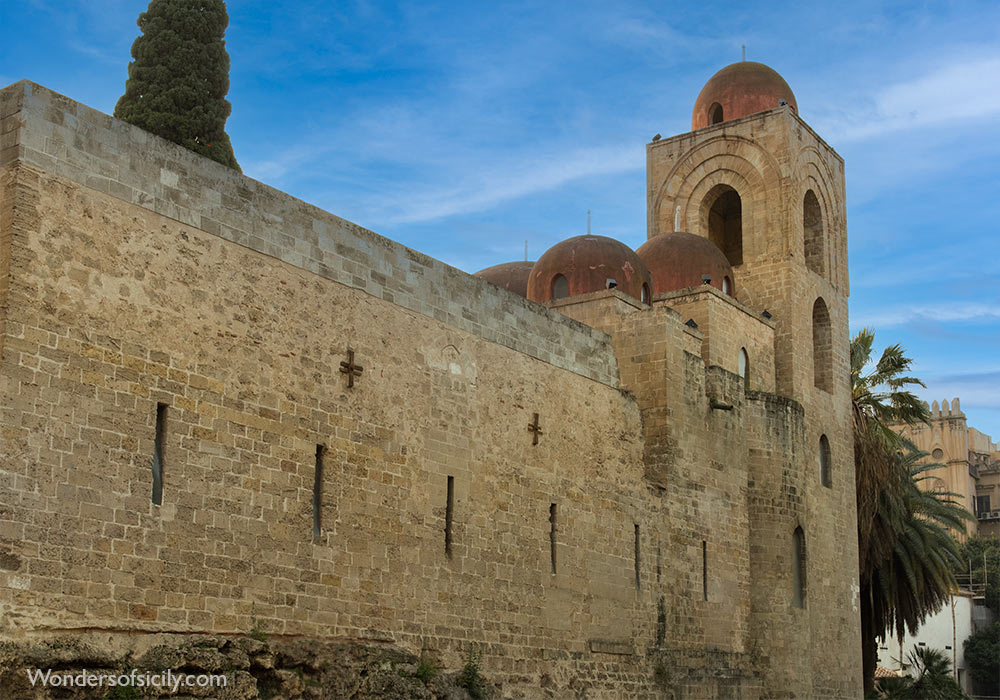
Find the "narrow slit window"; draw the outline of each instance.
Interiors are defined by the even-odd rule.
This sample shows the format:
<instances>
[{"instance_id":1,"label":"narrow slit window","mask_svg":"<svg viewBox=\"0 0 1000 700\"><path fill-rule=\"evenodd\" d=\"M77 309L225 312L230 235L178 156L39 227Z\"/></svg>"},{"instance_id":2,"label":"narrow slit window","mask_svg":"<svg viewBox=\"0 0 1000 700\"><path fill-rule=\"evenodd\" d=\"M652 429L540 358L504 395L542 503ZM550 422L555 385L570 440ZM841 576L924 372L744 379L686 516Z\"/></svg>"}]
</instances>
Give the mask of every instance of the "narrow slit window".
<instances>
[{"instance_id":1,"label":"narrow slit window","mask_svg":"<svg viewBox=\"0 0 1000 700\"><path fill-rule=\"evenodd\" d=\"M657 562L656 567L657 583L661 583L662 569L662 555L661 546L658 542L657 547Z\"/></svg>"},{"instance_id":2,"label":"narrow slit window","mask_svg":"<svg viewBox=\"0 0 1000 700\"><path fill-rule=\"evenodd\" d=\"M555 574L557 570L556 547L557 549L556 530L557 504L550 504L549 514L550 532L549 536L550 540L550 551L551 573Z\"/></svg>"},{"instance_id":3,"label":"narrow slit window","mask_svg":"<svg viewBox=\"0 0 1000 700\"><path fill-rule=\"evenodd\" d=\"M707 565L707 541L702 541L702 566L703 600L707 601L708 599Z\"/></svg>"},{"instance_id":4,"label":"narrow slit window","mask_svg":"<svg viewBox=\"0 0 1000 700\"><path fill-rule=\"evenodd\" d=\"M634 564L635 586L636 590L640 589L640 540L639 525L634 523Z\"/></svg>"},{"instance_id":5,"label":"narrow slit window","mask_svg":"<svg viewBox=\"0 0 1000 700\"><path fill-rule=\"evenodd\" d=\"M819 455L821 484L825 487L832 488L832 461L830 445L826 434L820 436L819 447Z\"/></svg>"},{"instance_id":6,"label":"narrow slit window","mask_svg":"<svg viewBox=\"0 0 1000 700\"><path fill-rule=\"evenodd\" d=\"M805 539L803 530L800 526L795 529L793 536L793 605L797 608L804 608L806 597L806 560Z\"/></svg>"},{"instance_id":7,"label":"narrow slit window","mask_svg":"<svg viewBox=\"0 0 1000 700\"><path fill-rule=\"evenodd\" d=\"M154 452L152 466L152 492L151 499L153 504L162 506L162 500L164 465L164 450L167 416L167 404L157 403L154 444Z\"/></svg>"},{"instance_id":8,"label":"narrow slit window","mask_svg":"<svg viewBox=\"0 0 1000 700\"><path fill-rule=\"evenodd\" d=\"M447 476L447 496L445 518L445 552L447 557L451 559L452 553L452 549L453 535L452 531L454 511L454 476Z\"/></svg>"},{"instance_id":9,"label":"narrow slit window","mask_svg":"<svg viewBox=\"0 0 1000 700\"><path fill-rule=\"evenodd\" d=\"M323 471L325 447L321 444L316 445L314 474L313 497L313 535L314 539L319 539L321 534L322 519L321 521L322 505Z\"/></svg>"}]
</instances>

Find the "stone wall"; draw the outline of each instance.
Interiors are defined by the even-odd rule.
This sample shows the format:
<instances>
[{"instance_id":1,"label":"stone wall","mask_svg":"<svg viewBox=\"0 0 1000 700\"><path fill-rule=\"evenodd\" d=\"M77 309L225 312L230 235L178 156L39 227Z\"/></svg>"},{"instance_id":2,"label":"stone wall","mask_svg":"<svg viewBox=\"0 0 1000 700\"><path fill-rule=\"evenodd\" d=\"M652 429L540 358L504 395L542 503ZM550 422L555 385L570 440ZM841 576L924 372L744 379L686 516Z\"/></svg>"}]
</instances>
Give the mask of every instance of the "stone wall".
<instances>
[{"instance_id":1,"label":"stone wall","mask_svg":"<svg viewBox=\"0 0 1000 700\"><path fill-rule=\"evenodd\" d=\"M709 284L654 297L654 303L663 303L674 309L686 319L693 319L704 338L699 352L706 364L719 366L735 374L739 372L739 352L745 349L747 353L749 374L748 387L761 391L770 392L775 391L774 346L774 325L758 313L753 313L749 308Z\"/></svg>"},{"instance_id":2,"label":"stone wall","mask_svg":"<svg viewBox=\"0 0 1000 700\"><path fill-rule=\"evenodd\" d=\"M472 642L483 647L483 668L512 698L852 696L856 685L849 584L853 508L846 482L849 434L831 431L836 489L813 484L813 445L833 399L800 401L749 390L726 365L705 367L703 335L672 308L636 304L613 290L545 307L533 304L27 82L0 91L0 263L8 272L0 307L0 640L87 633L135 641L167 633L236 636L253 631L288 639L390 641L413 653L426 649L456 668ZM805 524L810 578L805 612L791 605L790 537L795 523ZM161 444L163 504L153 503L153 465ZM341 369L350 349L362 371L351 388ZM823 636L845 650L818 665Z\"/></svg>"},{"instance_id":3,"label":"stone wall","mask_svg":"<svg viewBox=\"0 0 1000 700\"><path fill-rule=\"evenodd\" d=\"M799 683L808 683L814 697L860 692L856 516L850 407L847 247L843 160L788 107L780 107L647 144L647 193L649 236L671 229L679 207L682 230L711 238L709 215L720 191L735 190L740 199L741 260L733 262L737 301L756 312L769 311L773 328L774 388L780 398L793 400L802 410L795 440L773 426L785 425L765 411L748 413L752 537L767 566L787 573L795 527L802 527L810 585L804 614L777 591L790 589L788 581L770 586L766 569L761 585L754 584L756 640L762 656L786 663L793 657L797 668L765 672L764 694L781 698ZM824 434L831 445L832 485L820 482L819 443ZM720 340L711 326L708 345L721 348L738 340L732 334ZM828 322L813 322L816 305L827 310ZM778 475L787 475L782 483L755 493ZM749 329L738 327L737 332L753 337ZM760 441L753 438L757 431L764 431Z\"/></svg>"},{"instance_id":4,"label":"stone wall","mask_svg":"<svg viewBox=\"0 0 1000 700\"><path fill-rule=\"evenodd\" d=\"M613 386L617 384L616 366L606 337L513 294L497 294L492 285L256 181L187 150L26 80L0 90L0 166L16 160L272 257L531 356Z\"/></svg>"}]
</instances>

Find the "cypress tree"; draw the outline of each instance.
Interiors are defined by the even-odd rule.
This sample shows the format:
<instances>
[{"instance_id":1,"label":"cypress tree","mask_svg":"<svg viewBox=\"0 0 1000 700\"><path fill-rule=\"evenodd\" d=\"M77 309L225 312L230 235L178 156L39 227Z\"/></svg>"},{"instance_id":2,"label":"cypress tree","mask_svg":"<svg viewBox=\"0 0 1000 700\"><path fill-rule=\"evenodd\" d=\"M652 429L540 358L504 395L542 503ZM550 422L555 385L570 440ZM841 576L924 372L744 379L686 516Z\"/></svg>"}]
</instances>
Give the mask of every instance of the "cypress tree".
<instances>
[{"instance_id":1,"label":"cypress tree","mask_svg":"<svg viewBox=\"0 0 1000 700\"><path fill-rule=\"evenodd\" d=\"M240 170L224 127L232 105L225 98L229 88L229 58L223 37L229 21L224 0L151 0L147 10L139 15L137 23L143 33L133 42L125 92L115 107L114 116L235 169Z\"/></svg>"}]
</instances>

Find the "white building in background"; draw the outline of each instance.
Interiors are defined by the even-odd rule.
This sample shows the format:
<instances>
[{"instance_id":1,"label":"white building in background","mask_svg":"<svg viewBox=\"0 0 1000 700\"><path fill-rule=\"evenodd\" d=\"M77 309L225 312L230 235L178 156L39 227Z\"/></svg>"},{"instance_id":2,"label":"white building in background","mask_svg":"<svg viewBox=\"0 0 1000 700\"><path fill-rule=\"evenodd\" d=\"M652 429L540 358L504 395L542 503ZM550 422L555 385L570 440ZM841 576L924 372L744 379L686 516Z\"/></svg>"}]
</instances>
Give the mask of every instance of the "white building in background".
<instances>
[{"instance_id":1,"label":"white building in background","mask_svg":"<svg viewBox=\"0 0 1000 700\"><path fill-rule=\"evenodd\" d=\"M988 609L968 591L961 591L950 598L950 604L946 604L935 614L927 619L914 636L905 635L901 646L898 639L888 638L879 643L879 665L891 670L912 674L914 670L909 658L912 651L918 648L933 648L942 651L951 662L953 668L957 669L956 678L964 692L972 694L971 682L964 656L964 641L979 629L992 622Z\"/></svg>"}]
</instances>

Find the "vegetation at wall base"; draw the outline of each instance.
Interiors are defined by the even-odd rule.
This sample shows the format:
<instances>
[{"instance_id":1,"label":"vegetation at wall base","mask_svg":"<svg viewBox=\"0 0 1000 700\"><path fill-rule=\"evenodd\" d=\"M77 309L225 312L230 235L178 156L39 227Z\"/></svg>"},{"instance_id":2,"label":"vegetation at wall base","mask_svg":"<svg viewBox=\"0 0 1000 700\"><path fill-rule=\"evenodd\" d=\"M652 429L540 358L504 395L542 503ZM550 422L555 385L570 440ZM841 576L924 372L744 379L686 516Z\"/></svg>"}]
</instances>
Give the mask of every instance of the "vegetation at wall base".
<instances>
[{"instance_id":1,"label":"vegetation at wall base","mask_svg":"<svg viewBox=\"0 0 1000 700\"><path fill-rule=\"evenodd\" d=\"M987 696L1000 696L1000 620L970 636L964 643L964 651L965 659L977 693Z\"/></svg>"},{"instance_id":2,"label":"vegetation at wall base","mask_svg":"<svg viewBox=\"0 0 1000 700\"><path fill-rule=\"evenodd\" d=\"M917 647L908 656L908 662L915 671L915 675L879 679L876 687L866 693L866 698L873 700L968 700L968 696L962 690L954 678L950 663L944 653L939 649Z\"/></svg>"},{"instance_id":3,"label":"vegetation at wall base","mask_svg":"<svg viewBox=\"0 0 1000 700\"><path fill-rule=\"evenodd\" d=\"M151 0L146 12L140 14L137 22L142 32L132 46L125 92L115 107L114 116L239 171L225 125L232 107L225 97L229 89L229 58L223 37L229 21L224 0Z\"/></svg>"},{"instance_id":4,"label":"vegetation at wall base","mask_svg":"<svg viewBox=\"0 0 1000 700\"><path fill-rule=\"evenodd\" d=\"M474 644L470 644L467 653L466 662L456 681L457 686L465 689L473 700L482 700L485 693L485 683L480 671L481 657L481 651L478 646Z\"/></svg>"},{"instance_id":5,"label":"vegetation at wall base","mask_svg":"<svg viewBox=\"0 0 1000 700\"><path fill-rule=\"evenodd\" d=\"M969 583L974 586L980 586L984 588L985 603L992 611L996 618L1000 618L1000 538L977 536L968 539L961 546L961 561L955 573L961 577L970 579Z\"/></svg>"}]
</instances>

